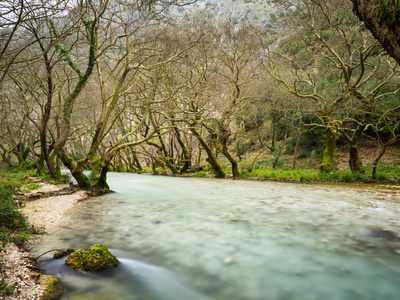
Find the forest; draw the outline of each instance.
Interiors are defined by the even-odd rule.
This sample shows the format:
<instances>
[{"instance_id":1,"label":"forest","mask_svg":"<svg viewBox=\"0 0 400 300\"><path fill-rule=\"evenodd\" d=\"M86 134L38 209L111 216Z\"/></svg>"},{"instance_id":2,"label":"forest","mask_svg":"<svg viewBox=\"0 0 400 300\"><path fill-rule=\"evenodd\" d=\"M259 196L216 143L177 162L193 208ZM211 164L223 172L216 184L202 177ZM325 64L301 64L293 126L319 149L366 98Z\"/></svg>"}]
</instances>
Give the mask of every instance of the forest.
<instances>
[{"instance_id":1,"label":"forest","mask_svg":"<svg viewBox=\"0 0 400 300\"><path fill-rule=\"evenodd\" d=\"M213 11L189 0L151 0L131 1L109 0L71 0L45 1L4 0L0 4L0 160L9 167L35 169L38 176L60 177L61 169L68 168L80 188L108 190L107 171L124 171L203 175L211 173L218 178L230 177L237 178L250 177L261 169L293 170L314 168L321 180L338 171L337 156L339 146L346 156L345 169L364 181L373 181L379 177L379 164L389 148L398 149L400 133L399 66L353 11L353 3L348 0L252 1L262 8L263 1L273 6L267 19L256 18L248 8L223 15L216 13L223 1ZM371 163L367 166L360 154L361 148L368 152ZM299 161L313 158L319 165L312 167ZM398 159L393 161L393 168L400 164Z\"/></svg>"}]
</instances>

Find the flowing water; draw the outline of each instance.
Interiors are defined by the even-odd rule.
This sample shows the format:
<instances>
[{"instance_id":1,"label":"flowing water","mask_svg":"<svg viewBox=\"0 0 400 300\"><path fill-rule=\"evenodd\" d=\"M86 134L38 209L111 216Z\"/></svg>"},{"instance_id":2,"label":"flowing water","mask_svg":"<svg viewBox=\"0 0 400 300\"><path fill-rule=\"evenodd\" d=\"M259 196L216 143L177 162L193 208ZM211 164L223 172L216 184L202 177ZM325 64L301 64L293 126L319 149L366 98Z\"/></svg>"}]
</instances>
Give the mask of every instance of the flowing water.
<instances>
[{"instance_id":1,"label":"flowing water","mask_svg":"<svg viewBox=\"0 0 400 300\"><path fill-rule=\"evenodd\" d=\"M82 248L98 243L106 245L121 262L116 269L98 273L75 271L65 266L63 260L53 260L49 254L41 258L41 266L49 273L60 277L67 291L61 299L75 299L112 300L116 299L149 300L201 300L205 299L232 300L312 300L399 299L400 291L400 189L393 187L361 185L322 185L251 181L183 178L132 174L110 173L108 182L115 192L78 203L63 224L34 247L33 252L39 254L53 248Z\"/></svg>"}]
</instances>

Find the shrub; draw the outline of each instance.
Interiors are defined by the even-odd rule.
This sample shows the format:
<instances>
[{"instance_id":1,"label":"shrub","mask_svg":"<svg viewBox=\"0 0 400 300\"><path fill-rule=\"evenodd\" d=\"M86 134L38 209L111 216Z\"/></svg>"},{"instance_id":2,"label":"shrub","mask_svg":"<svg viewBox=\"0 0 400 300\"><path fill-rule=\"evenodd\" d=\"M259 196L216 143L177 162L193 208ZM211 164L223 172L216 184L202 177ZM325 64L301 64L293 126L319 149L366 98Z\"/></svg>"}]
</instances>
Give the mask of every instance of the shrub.
<instances>
[{"instance_id":1,"label":"shrub","mask_svg":"<svg viewBox=\"0 0 400 300\"><path fill-rule=\"evenodd\" d=\"M3 187L5 186L0 186L0 238L4 241L3 233L12 230L25 230L29 228L29 226L23 214L17 210L17 206L15 202L12 198L12 194L10 189Z\"/></svg>"},{"instance_id":2,"label":"shrub","mask_svg":"<svg viewBox=\"0 0 400 300\"><path fill-rule=\"evenodd\" d=\"M338 172L331 172L327 174L327 179L330 181L339 181L341 176L340 177L340 173Z\"/></svg>"},{"instance_id":3,"label":"shrub","mask_svg":"<svg viewBox=\"0 0 400 300\"><path fill-rule=\"evenodd\" d=\"M347 182L355 182L356 180L356 176L354 174L350 173L345 173L343 174L342 175L342 181Z\"/></svg>"},{"instance_id":4,"label":"shrub","mask_svg":"<svg viewBox=\"0 0 400 300\"><path fill-rule=\"evenodd\" d=\"M390 181L389 177L385 174L379 173L377 173L375 177L375 179L376 181L381 183L385 183Z\"/></svg>"},{"instance_id":5,"label":"shrub","mask_svg":"<svg viewBox=\"0 0 400 300\"><path fill-rule=\"evenodd\" d=\"M309 174L303 173L305 174L301 174L299 179L301 183L302 182L310 182L312 180L312 176L313 175Z\"/></svg>"},{"instance_id":6,"label":"shrub","mask_svg":"<svg viewBox=\"0 0 400 300\"><path fill-rule=\"evenodd\" d=\"M194 177L205 177L207 174L207 172L203 171L198 171L200 172L193 173L192 177L193 176Z\"/></svg>"}]
</instances>

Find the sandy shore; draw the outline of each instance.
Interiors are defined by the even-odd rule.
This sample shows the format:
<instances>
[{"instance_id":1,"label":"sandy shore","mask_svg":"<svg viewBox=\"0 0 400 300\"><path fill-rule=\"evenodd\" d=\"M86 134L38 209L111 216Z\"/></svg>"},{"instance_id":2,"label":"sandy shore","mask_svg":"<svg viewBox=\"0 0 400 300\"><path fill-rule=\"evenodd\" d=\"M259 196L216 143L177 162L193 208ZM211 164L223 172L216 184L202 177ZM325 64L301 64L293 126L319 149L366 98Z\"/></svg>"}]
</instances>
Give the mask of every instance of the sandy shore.
<instances>
[{"instance_id":1,"label":"sandy shore","mask_svg":"<svg viewBox=\"0 0 400 300\"><path fill-rule=\"evenodd\" d=\"M18 299L19 300L40 300L44 289L38 282L38 273L27 268L27 266L34 266L35 262L33 257L30 253L22 251L14 245L9 245L4 253L0 254L4 258L5 262L3 268L7 276L5 280L8 286L15 288L14 294L10 296L0 296L0 300ZM78 202L87 198L86 192L82 191L67 195L46 197L27 202L22 211L26 216L31 224L37 227L41 227L47 232L51 231L63 218L64 214ZM45 193L58 191L61 187L46 183L41 183L42 187L32 193Z\"/></svg>"}]
</instances>

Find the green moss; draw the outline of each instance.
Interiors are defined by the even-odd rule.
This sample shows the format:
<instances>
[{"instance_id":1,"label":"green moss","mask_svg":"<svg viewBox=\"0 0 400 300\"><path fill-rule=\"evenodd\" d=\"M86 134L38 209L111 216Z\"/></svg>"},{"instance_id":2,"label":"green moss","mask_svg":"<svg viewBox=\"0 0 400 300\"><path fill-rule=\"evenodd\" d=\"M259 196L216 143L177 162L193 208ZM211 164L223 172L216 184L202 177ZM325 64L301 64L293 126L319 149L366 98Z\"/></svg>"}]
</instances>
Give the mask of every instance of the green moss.
<instances>
[{"instance_id":1,"label":"green moss","mask_svg":"<svg viewBox=\"0 0 400 300\"><path fill-rule=\"evenodd\" d=\"M379 8L378 15L380 22L379 21L380 24L385 23L390 27L397 26L400 24L400 1L398 0L375 0L375 2L379 4Z\"/></svg>"},{"instance_id":2,"label":"green moss","mask_svg":"<svg viewBox=\"0 0 400 300\"><path fill-rule=\"evenodd\" d=\"M329 173L333 171L334 161L335 157L336 141L337 139L335 131L328 127L327 129L326 127L326 143L322 162L319 168L320 172L323 173Z\"/></svg>"},{"instance_id":3,"label":"green moss","mask_svg":"<svg viewBox=\"0 0 400 300\"><path fill-rule=\"evenodd\" d=\"M74 252L75 250L71 248L67 248L67 249L54 253L53 257L56 259L58 259L66 256Z\"/></svg>"},{"instance_id":4,"label":"green moss","mask_svg":"<svg viewBox=\"0 0 400 300\"><path fill-rule=\"evenodd\" d=\"M195 177L205 177L207 174L207 172L201 171L195 173L193 173L192 176Z\"/></svg>"},{"instance_id":5,"label":"green moss","mask_svg":"<svg viewBox=\"0 0 400 300\"><path fill-rule=\"evenodd\" d=\"M63 291L61 284L61 282L59 278L51 275L41 275L39 280L40 284L45 288L41 297L41 300L50 300L57 299L62 295Z\"/></svg>"},{"instance_id":6,"label":"green moss","mask_svg":"<svg viewBox=\"0 0 400 300\"><path fill-rule=\"evenodd\" d=\"M78 269L92 271L97 271L109 269L117 266L119 262L114 255L113 256L106 247L99 244L96 244L89 248L85 248L74 251L66 260L65 263L74 269Z\"/></svg>"}]
</instances>

